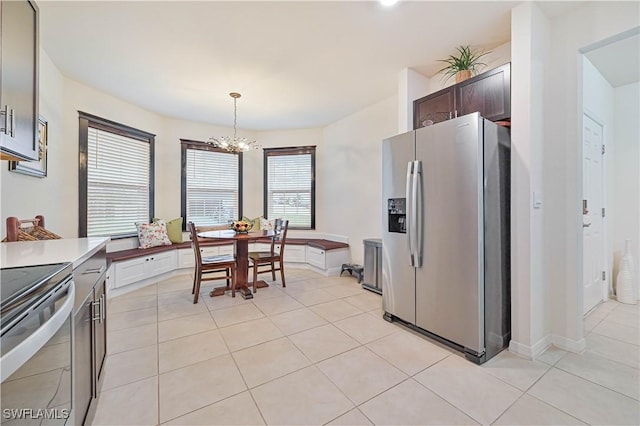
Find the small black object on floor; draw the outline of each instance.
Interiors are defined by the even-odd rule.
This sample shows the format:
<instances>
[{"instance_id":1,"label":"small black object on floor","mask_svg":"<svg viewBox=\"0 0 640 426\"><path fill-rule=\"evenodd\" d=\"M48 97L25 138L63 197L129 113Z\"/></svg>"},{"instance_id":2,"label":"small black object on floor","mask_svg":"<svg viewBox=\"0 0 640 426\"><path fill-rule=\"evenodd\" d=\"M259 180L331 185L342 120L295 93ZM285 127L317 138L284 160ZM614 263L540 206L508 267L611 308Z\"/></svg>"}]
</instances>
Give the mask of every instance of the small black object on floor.
<instances>
[{"instance_id":1,"label":"small black object on floor","mask_svg":"<svg viewBox=\"0 0 640 426\"><path fill-rule=\"evenodd\" d=\"M342 264L341 268L340 277L346 270L352 277L355 272L355 274L358 279L358 283L361 283L363 279L363 269L364 269L362 265L354 264Z\"/></svg>"}]
</instances>

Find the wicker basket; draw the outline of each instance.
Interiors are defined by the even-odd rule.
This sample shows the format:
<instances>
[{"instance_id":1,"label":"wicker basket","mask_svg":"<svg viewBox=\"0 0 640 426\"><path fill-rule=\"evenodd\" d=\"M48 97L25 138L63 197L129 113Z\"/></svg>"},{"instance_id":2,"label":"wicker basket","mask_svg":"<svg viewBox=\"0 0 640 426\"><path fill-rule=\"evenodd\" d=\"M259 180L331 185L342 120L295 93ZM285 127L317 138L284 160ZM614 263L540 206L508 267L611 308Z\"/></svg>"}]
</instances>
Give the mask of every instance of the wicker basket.
<instances>
[{"instance_id":1,"label":"wicker basket","mask_svg":"<svg viewBox=\"0 0 640 426\"><path fill-rule=\"evenodd\" d=\"M15 217L8 217L6 221L7 237L1 241L3 242L26 241L32 241L56 239L61 239L60 236L44 228L44 218L41 214L32 219L25 219L21 220ZM31 226L21 226L24 224L31 224Z\"/></svg>"}]
</instances>

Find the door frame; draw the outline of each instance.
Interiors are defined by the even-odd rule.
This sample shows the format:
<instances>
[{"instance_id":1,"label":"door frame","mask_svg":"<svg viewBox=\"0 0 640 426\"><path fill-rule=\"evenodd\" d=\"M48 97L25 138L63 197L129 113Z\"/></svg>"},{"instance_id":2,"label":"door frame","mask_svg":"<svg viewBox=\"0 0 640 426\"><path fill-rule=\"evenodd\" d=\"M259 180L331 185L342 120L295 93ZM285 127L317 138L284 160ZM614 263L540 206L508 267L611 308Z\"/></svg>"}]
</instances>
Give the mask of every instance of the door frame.
<instances>
[{"instance_id":1,"label":"door frame","mask_svg":"<svg viewBox=\"0 0 640 426\"><path fill-rule=\"evenodd\" d=\"M583 149L584 139L584 116L586 116L600 126L602 130L602 143L605 148L605 152L601 157L602 207L605 209L605 215L602 219L602 245L601 249L603 258L603 269L605 273L605 279L602 284L602 297L601 301L606 301L612 292L612 281L609 254L609 216L606 212L611 212L607 202L608 193L607 188L608 157L607 152L609 148L606 143L608 131L608 126L602 118L583 104L581 120L582 124L580 127L581 143L580 145L581 161L584 161L584 153ZM581 249L580 256L582 260L582 264L584 264L584 239L581 238ZM584 294L582 294L582 302L584 310ZM584 276L582 276L581 285L584 285ZM584 181L582 181L582 190L584 190ZM582 223L582 216L580 216L580 222Z\"/></svg>"}]
</instances>

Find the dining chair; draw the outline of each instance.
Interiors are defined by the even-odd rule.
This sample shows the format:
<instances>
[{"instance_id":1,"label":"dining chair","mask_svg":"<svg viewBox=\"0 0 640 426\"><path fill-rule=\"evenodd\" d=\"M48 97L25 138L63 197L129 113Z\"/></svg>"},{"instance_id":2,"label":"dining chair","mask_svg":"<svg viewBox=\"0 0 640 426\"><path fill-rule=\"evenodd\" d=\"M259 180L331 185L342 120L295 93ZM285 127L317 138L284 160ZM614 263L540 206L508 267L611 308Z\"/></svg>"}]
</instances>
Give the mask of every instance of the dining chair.
<instances>
[{"instance_id":1,"label":"dining chair","mask_svg":"<svg viewBox=\"0 0 640 426\"><path fill-rule=\"evenodd\" d=\"M249 252L248 257L251 261L253 265L253 293L257 292L257 277L259 273L271 272L273 281L275 281L275 272L279 270L281 276L282 286L286 287L284 268L284 252L289 221L288 220L276 219L274 222L274 227L275 235L271 242L269 251L263 251ZM260 270L260 267L265 265L269 267Z\"/></svg>"},{"instance_id":2,"label":"dining chair","mask_svg":"<svg viewBox=\"0 0 640 426\"><path fill-rule=\"evenodd\" d=\"M235 297L236 269L236 261L234 255L220 255L203 257L200 247L200 243L195 225L192 221L188 224L191 236L192 246L194 250L196 263L195 268L194 280L192 290L192 294L194 294L194 305L198 302L200 287L202 281L226 279L226 289L231 289L232 297ZM204 276L208 274L218 274L222 272L226 275Z\"/></svg>"}]
</instances>

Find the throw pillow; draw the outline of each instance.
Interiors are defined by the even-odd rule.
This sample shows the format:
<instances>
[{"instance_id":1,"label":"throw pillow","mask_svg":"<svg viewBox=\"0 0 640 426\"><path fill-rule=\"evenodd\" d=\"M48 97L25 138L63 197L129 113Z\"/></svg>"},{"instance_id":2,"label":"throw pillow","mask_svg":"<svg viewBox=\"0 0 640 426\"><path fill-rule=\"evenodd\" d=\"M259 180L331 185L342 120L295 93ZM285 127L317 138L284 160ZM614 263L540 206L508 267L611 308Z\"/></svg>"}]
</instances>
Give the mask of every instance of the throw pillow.
<instances>
[{"instance_id":1,"label":"throw pillow","mask_svg":"<svg viewBox=\"0 0 640 426\"><path fill-rule=\"evenodd\" d=\"M138 232L139 244L139 248L143 249L152 247L172 244L167 234L166 224L163 220L159 220L154 223L136 223L136 227Z\"/></svg>"},{"instance_id":2,"label":"throw pillow","mask_svg":"<svg viewBox=\"0 0 640 426\"><path fill-rule=\"evenodd\" d=\"M262 218L258 217L251 219L243 215L242 220L252 223L252 230L259 230L260 228L261 223L260 220Z\"/></svg>"},{"instance_id":3,"label":"throw pillow","mask_svg":"<svg viewBox=\"0 0 640 426\"><path fill-rule=\"evenodd\" d=\"M260 229L263 230L273 230L275 221L273 219L269 220L262 217L260 217Z\"/></svg>"},{"instance_id":4,"label":"throw pillow","mask_svg":"<svg viewBox=\"0 0 640 426\"><path fill-rule=\"evenodd\" d=\"M172 243L183 243L183 235L182 231L183 217L178 218L166 221L167 235ZM153 222L156 223L162 219L157 218L153 218Z\"/></svg>"}]
</instances>

